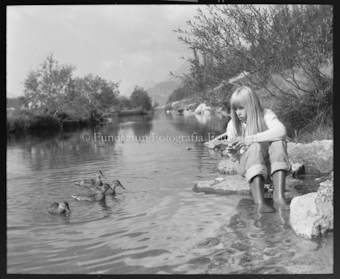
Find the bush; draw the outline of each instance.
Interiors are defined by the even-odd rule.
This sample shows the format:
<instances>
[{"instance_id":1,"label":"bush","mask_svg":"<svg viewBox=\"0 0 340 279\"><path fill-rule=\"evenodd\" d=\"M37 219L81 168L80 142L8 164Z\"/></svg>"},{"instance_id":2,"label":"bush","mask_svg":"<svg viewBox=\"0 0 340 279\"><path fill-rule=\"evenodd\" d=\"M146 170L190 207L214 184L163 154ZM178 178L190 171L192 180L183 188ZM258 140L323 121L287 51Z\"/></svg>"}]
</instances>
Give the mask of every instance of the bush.
<instances>
[{"instance_id":1,"label":"bush","mask_svg":"<svg viewBox=\"0 0 340 279\"><path fill-rule=\"evenodd\" d=\"M327 126L318 126L314 131L310 132L306 132L297 134L292 137L290 137L290 141L302 143L309 143L314 141L329 140L334 140L334 138L333 127Z\"/></svg>"},{"instance_id":2,"label":"bush","mask_svg":"<svg viewBox=\"0 0 340 279\"><path fill-rule=\"evenodd\" d=\"M266 86L277 98L269 94L265 88L262 88L255 92L260 96L262 107L271 109L277 114L279 118L286 126L288 136L293 137L297 133L309 133L315 130L319 127L331 127L333 124L333 115L332 111L333 99L333 85L332 64L324 64L321 70L324 74L322 87L316 88L312 79L308 77L298 68L293 69L296 73L295 77L295 81L300 83L300 87L305 90L298 90L286 80L277 75L273 75L273 79L278 88L274 88L272 84L267 84ZM291 92L295 97L282 94L281 89L282 89L286 92Z\"/></svg>"}]
</instances>

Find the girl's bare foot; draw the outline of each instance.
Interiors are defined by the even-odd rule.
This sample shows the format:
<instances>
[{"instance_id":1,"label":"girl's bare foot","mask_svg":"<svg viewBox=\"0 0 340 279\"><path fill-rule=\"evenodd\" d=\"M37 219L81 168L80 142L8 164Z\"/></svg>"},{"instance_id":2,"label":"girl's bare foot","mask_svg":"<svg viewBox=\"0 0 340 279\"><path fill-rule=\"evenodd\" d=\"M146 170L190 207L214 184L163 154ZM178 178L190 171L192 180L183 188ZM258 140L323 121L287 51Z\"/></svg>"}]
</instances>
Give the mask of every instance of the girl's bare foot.
<instances>
[{"instance_id":1,"label":"girl's bare foot","mask_svg":"<svg viewBox=\"0 0 340 279\"><path fill-rule=\"evenodd\" d=\"M256 203L254 204L254 208L253 212L256 213L270 213L275 212L275 209L272 207L264 203Z\"/></svg>"}]
</instances>

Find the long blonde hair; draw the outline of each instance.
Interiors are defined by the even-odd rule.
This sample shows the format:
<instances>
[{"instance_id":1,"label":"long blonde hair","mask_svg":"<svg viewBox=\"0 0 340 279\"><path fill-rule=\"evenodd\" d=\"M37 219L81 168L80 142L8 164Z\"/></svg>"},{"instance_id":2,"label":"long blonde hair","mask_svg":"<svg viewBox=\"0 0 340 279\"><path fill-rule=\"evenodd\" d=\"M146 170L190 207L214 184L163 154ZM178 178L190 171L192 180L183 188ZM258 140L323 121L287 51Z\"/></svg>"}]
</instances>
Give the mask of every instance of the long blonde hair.
<instances>
[{"instance_id":1,"label":"long blonde hair","mask_svg":"<svg viewBox=\"0 0 340 279\"><path fill-rule=\"evenodd\" d=\"M258 97L252 90L252 89L246 86L243 86L234 91L231 97L230 101L231 111L231 115L232 121L237 133L237 136L243 137L256 134L264 131L268 129L264 121L263 114L263 109L261 105ZM246 130L243 129L242 123L237 117L235 109L239 107L244 107L247 115L246 126Z\"/></svg>"}]
</instances>

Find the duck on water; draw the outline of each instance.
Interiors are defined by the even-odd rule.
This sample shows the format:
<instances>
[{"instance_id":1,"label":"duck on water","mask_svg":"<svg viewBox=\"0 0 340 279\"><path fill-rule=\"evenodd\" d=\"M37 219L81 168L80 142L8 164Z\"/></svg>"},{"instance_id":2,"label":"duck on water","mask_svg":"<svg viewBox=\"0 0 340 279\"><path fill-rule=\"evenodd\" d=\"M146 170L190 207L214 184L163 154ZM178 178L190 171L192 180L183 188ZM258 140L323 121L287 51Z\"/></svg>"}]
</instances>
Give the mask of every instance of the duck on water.
<instances>
[{"instance_id":1,"label":"duck on water","mask_svg":"<svg viewBox=\"0 0 340 279\"><path fill-rule=\"evenodd\" d=\"M91 187L102 186L103 184L101 177L104 177L105 179L107 178L103 175L102 171L98 170L96 174L97 179L85 179L76 181L75 184L76 184L82 187Z\"/></svg>"},{"instance_id":2,"label":"duck on water","mask_svg":"<svg viewBox=\"0 0 340 279\"><path fill-rule=\"evenodd\" d=\"M100 201L104 200L106 191L110 189L110 187L108 184L104 184L103 186L97 189L98 190L93 193L87 194L76 194L70 196L73 198L79 201Z\"/></svg>"},{"instance_id":3,"label":"duck on water","mask_svg":"<svg viewBox=\"0 0 340 279\"><path fill-rule=\"evenodd\" d=\"M102 186L93 186L90 188L92 192L101 191L103 186L106 185L108 185L109 189L105 192L105 195L115 195L116 193L115 191L116 187L120 187L125 190L125 189L119 180L114 180L111 186L107 183L106 183Z\"/></svg>"},{"instance_id":4,"label":"duck on water","mask_svg":"<svg viewBox=\"0 0 340 279\"><path fill-rule=\"evenodd\" d=\"M47 208L48 212L52 214L55 214L68 215L66 216L70 215L71 211L69 207L69 206L68 202L62 202L60 203L54 202Z\"/></svg>"}]
</instances>

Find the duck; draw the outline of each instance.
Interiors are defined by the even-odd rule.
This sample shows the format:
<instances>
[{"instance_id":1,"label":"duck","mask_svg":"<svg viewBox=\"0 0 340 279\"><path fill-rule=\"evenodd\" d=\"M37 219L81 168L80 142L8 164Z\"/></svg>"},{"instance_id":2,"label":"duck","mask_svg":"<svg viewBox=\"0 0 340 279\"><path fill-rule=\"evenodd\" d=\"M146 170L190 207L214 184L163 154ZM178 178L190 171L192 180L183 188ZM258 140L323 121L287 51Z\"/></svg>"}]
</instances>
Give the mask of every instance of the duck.
<instances>
[{"instance_id":1,"label":"duck","mask_svg":"<svg viewBox=\"0 0 340 279\"><path fill-rule=\"evenodd\" d=\"M114 195L116 194L115 189L116 187L120 187L125 190L127 188L124 188L119 180L113 180L112 185L111 187L108 183L103 184L106 185L108 185L109 189L105 192L105 195ZM98 190L100 191L101 190L103 186L94 186L90 188L92 192L93 191L94 192Z\"/></svg>"},{"instance_id":2,"label":"duck","mask_svg":"<svg viewBox=\"0 0 340 279\"><path fill-rule=\"evenodd\" d=\"M63 202L59 203L57 202L53 202L48 208L48 212L52 214L57 214L70 215L71 211L69 207L69 206L68 202Z\"/></svg>"},{"instance_id":3,"label":"duck","mask_svg":"<svg viewBox=\"0 0 340 279\"><path fill-rule=\"evenodd\" d=\"M109 190L110 186L108 184L104 184L100 189L98 187L98 190L96 192L88 194L76 194L70 196L73 198L79 201L100 201L104 200L106 191Z\"/></svg>"},{"instance_id":4,"label":"duck","mask_svg":"<svg viewBox=\"0 0 340 279\"><path fill-rule=\"evenodd\" d=\"M102 171L98 170L96 174L97 178L98 179L85 179L76 181L75 184L76 184L82 187L89 187L102 186L103 184L102 180L101 182L101 177L107 178L103 175Z\"/></svg>"}]
</instances>

